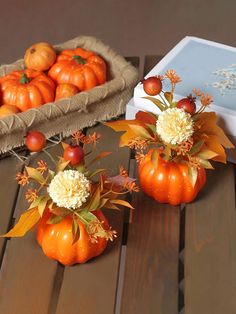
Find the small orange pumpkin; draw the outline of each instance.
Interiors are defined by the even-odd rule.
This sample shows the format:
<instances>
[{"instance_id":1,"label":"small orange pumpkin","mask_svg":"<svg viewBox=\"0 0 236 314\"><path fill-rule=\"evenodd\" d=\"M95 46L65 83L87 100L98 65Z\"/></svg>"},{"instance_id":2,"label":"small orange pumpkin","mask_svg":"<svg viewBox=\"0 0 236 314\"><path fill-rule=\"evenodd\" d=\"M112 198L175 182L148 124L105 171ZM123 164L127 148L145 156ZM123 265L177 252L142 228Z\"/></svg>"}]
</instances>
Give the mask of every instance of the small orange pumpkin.
<instances>
[{"instance_id":1,"label":"small orange pumpkin","mask_svg":"<svg viewBox=\"0 0 236 314\"><path fill-rule=\"evenodd\" d=\"M49 69L54 63L56 59L56 53L53 47L48 43L44 42L40 42L33 45L29 48L27 49L24 57L24 61L27 68L39 71L45 71Z\"/></svg>"},{"instance_id":2,"label":"small orange pumpkin","mask_svg":"<svg viewBox=\"0 0 236 314\"><path fill-rule=\"evenodd\" d=\"M196 182L194 187L193 187L189 177L188 169L188 165L184 162L178 163L170 161L165 161L158 154L157 161L157 165L155 165L151 158L152 152L151 149L148 153L140 163L138 169L140 184L143 191L150 196L156 200L161 203L168 203L172 205L177 205L181 203L188 203L193 201L199 192L203 187L206 181L206 173L204 168L198 169L198 174Z\"/></svg>"},{"instance_id":3,"label":"small orange pumpkin","mask_svg":"<svg viewBox=\"0 0 236 314\"><path fill-rule=\"evenodd\" d=\"M3 97L3 102L4 104L16 106L20 111L24 111L31 108L35 108L40 106L46 103L54 101L55 89L55 85L53 81L47 76L42 72L27 69L25 70L14 71L9 74L5 76L0 78L0 85Z\"/></svg>"},{"instance_id":4,"label":"small orange pumpkin","mask_svg":"<svg viewBox=\"0 0 236 314\"><path fill-rule=\"evenodd\" d=\"M1 118L6 116L18 113L19 111L16 106L8 105L2 105L0 108L0 116Z\"/></svg>"},{"instance_id":5,"label":"small orange pumpkin","mask_svg":"<svg viewBox=\"0 0 236 314\"><path fill-rule=\"evenodd\" d=\"M58 100L63 98L67 98L72 96L78 93L79 91L77 87L75 85L67 83L63 83L65 84L59 84L56 88L56 93L55 100Z\"/></svg>"},{"instance_id":6,"label":"small orange pumpkin","mask_svg":"<svg viewBox=\"0 0 236 314\"><path fill-rule=\"evenodd\" d=\"M103 238L97 238L97 242L92 242L86 230L85 226L82 222L78 222L80 231L80 235L78 240L73 244L72 225L72 220L71 216L67 216L60 222L56 224L47 224L48 219L50 218L51 214L47 209L43 215L43 216L39 222L37 232L37 240L43 251L46 256L50 258L58 261L66 266L72 265L78 263L84 263L90 259L99 255L104 251L107 245L107 240ZM92 212L103 224L104 228L108 229L109 225L106 219L101 210L97 210Z\"/></svg>"},{"instance_id":7,"label":"small orange pumpkin","mask_svg":"<svg viewBox=\"0 0 236 314\"><path fill-rule=\"evenodd\" d=\"M73 50L63 50L57 58L57 62L52 66L48 73L48 74L57 84L68 83L75 85L80 91L88 90L98 85L105 83L106 79L106 64L104 60L100 57L94 53L86 50L82 48L78 48Z\"/></svg>"}]
</instances>

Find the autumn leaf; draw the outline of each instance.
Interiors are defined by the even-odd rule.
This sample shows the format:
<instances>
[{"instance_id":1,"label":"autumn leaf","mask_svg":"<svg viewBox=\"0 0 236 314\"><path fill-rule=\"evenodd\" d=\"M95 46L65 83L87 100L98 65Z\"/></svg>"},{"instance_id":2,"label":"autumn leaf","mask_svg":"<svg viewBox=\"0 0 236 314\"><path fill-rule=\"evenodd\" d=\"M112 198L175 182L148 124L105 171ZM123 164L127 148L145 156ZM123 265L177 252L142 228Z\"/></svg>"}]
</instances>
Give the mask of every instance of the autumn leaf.
<instances>
[{"instance_id":1,"label":"autumn leaf","mask_svg":"<svg viewBox=\"0 0 236 314\"><path fill-rule=\"evenodd\" d=\"M48 195L44 195L46 196L43 196L38 204L38 211L41 217L42 217L47 204L50 199L50 196Z\"/></svg>"},{"instance_id":2,"label":"autumn leaf","mask_svg":"<svg viewBox=\"0 0 236 314\"><path fill-rule=\"evenodd\" d=\"M147 139L151 139L152 137L145 127L138 125L130 125L130 129L135 133L136 133L136 136L141 137Z\"/></svg>"},{"instance_id":3,"label":"autumn leaf","mask_svg":"<svg viewBox=\"0 0 236 314\"><path fill-rule=\"evenodd\" d=\"M110 201L112 204L121 205L131 209L134 209L132 205L128 202L124 200L116 199Z\"/></svg>"},{"instance_id":4,"label":"autumn leaf","mask_svg":"<svg viewBox=\"0 0 236 314\"><path fill-rule=\"evenodd\" d=\"M26 167L26 170L30 178L34 179L36 181L40 184L42 184L46 181L45 180L43 176L37 169L30 167Z\"/></svg>"},{"instance_id":5,"label":"autumn leaf","mask_svg":"<svg viewBox=\"0 0 236 314\"><path fill-rule=\"evenodd\" d=\"M56 173L61 172L59 171L64 171L66 167L67 167L70 162L70 160L66 161L62 158L60 158L57 164L56 169Z\"/></svg>"},{"instance_id":6,"label":"autumn leaf","mask_svg":"<svg viewBox=\"0 0 236 314\"><path fill-rule=\"evenodd\" d=\"M156 125L157 118L156 117L154 114L142 111L138 111L135 116L136 120L138 120L142 122L143 123L152 125Z\"/></svg>"},{"instance_id":7,"label":"autumn leaf","mask_svg":"<svg viewBox=\"0 0 236 314\"><path fill-rule=\"evenodd\" d=\"M196 168L194 167L189 166L188 168L188 172L190 180L191 183L194 188L195 185L197 180L198 174L198 172Z\"/></svg>"},{"instance_id":8,"label":"autumn leaf","mask_svg":"<svg viewBox=\"0 0 236 314\"><path fill-rule=\"evenodd\" d=\"M61 142L61 144L64 150L69 146L70 146L70 145L64 142Z\"/></svg>"},{"instance_id":9,"label":"autumn leaf","mask_svg":"<svg viewBox=\"0 0 236 314\"><path fill-rule=\"evenodd\" d=\"M100 159L110 155L112 153L109 151L105 151L103 152L102 152L93 159L91 160L87 166L87 167L92 165L94 163L100 160Z\"/></svg>"},{"instance_id":10,"label":"autumn leaf","mask_svg":"<svg viewBox=\"0 0 236 314\"><path fill-rule=\"evenodd\" d=\"M210 149L206 149L201 151L196 155L200 158L203 159L212 159L217 156L219 155L213 151L209 150Z\"/></svg>"},{"instance_id":11,"label":"autumn leaf","mask_svg":"<svg viewBox=\"0 0 236 314\"><path fill-rule=\"evenodd\" d=\"M19 220L16 224L9 232L5 234L0 236L1 237L20 237L24 236L27 232L35 226L39 220L40 219L40 215L38 210L37 208L33 208L31 209L26 211L21 215Z\"/></svg>"},{"instance_id":12,"label":"autumn leaf","mask_svg":"<svg viewBox=\"0 0 236 314\"><path fill-rule=\"evenodd\" d=\"M148 100L149 100L155 105L162 111L166 110L165 109L165 108L161 102L161 101L153 97L148 97L148 96L146 97L141 97Z\"/></svg>"},{"instance_id":13,"label":"autumn leaf","mask_svg":"<svg viewBox=\"0 0 236 314\"><path fill-rule=\"evenodd\" d=\"M169 92L165 92L164 95L167 100L169 103L170 105L172 103L173 99L173 93Z\"/></svg>"}]
</instances>

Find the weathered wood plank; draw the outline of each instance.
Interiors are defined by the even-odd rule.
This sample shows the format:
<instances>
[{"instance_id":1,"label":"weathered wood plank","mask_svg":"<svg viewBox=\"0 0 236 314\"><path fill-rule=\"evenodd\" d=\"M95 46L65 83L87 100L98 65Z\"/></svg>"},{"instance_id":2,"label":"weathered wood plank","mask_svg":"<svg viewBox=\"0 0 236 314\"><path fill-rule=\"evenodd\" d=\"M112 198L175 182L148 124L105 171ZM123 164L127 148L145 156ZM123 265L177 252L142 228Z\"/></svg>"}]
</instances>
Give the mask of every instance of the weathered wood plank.
<instances>
[{"instance_id":1,"label":"weathered wood plank","mask_svg":"<svg viewBox=\"0 0 236 314\"><path fill-rule=\"evenodd\" d=\"M235 186L233 168L231 164L226 165L217 165L216 170L208 172L206 185L196 201L191 204L187 205L186 212L185 263L185 314L212 314L235 313L236 305L236 226L235 203Z\"/></svg>"},{"instance_id":2,"label":"weathered wood plank","mask_svg":"<svg viewBox=\"0 0 236 314\"><path fill-rule=\"evenodd\" d=\"M113 212L110 210L105 212L112 227L118 231L119 237L114 243L110 243L108 249L100 256L85 264L66 268L64 274L64 278L59 299L57 310L56 314L72 314L76 313L85 314L109 314L113 313L115 305L119 266L123 223L123 211ZM119 149L118 144L119 135L110 129L101 124L88 130L89 133L97 132L102 135L100 142L97 146L98 151L93 153L93 157L102 151L113 151L112 155L105 158L100 161L98 167L110 169L112 174L116 175L121 164L127 168L129 160L129 149Z\"/></svg>"},{"instance_id":3,"label":"weathered wood plank","mask_svg":"<svg viewBox=\"0 0 236 314\"><path fill-rule=\"evenodd\" d=\"M41 314L48 313L48 309L50 302L55 275L57 267L57 263L45 257L41 249L36 242L35 232L29 232L25 238L16 238L8 240L4 256L0 280L0 313L9 314L17 313L18 314L28 313ZM24 197L24 193L20 193L20 197L16 205L15 216L17 220L20 213L26 209L28 205ZM35 165L36 161L40 159L40 155L33 156L30 161L30 165ZM59 154L61 147L55 146L52 150L55 154ZM50 161L44 154L43 159L47 161L48 165L52 166Z\"/></svg>"},{"instance_id":4,"label":"weathered wood plank","mask_svg":"<svg viewBox=\"0 0 236 314\"><path fill-rule=\"evenodd\" d=\"M159 313L166 314L178 312L178 264L179 242L179 228L180 222L179 207L175 207L167 205L161 205L141 192L134 197L133 204L135 208L133 216L133 220L129 227L127 247L126 264L121 312L125 314L152 313ZM149 56L145 58L144 71L144 75L151 70L156 63L162 58L158 56Z\"/></svg>"},{"instance_id":5,"label":"weathered wood plank","mask_svg":"<svg viewBox=\"0 0 236 314\"><path fill-rule=\"evenodd\" d=\"M16 173L20 171L22 167L21 162L14 157L10 157L0 160L0 173L1 177L0 194L0 203L1 201L0 210L0 235L6 232L9 226L13 212L13 209L16 198L17 197L18 185L15 179ZM0 266L1 264L2 256L5 243L7 239L0 238Z\"/></svg>"},{"instance_id":6,"label":"weathered wood plank","mask_svg":"<svg viewBox=\"0 0 236 314\"><path fill-rule=\"evenodd\" d=\"M132 224L130 223L127 246L126 265L122 303L122 313L126 314L153 313L159 313L166 314L178 312L178 258L179 236L179 207L174 207L167 205L160 205L140 191L134 198L133 206L135 207Z\"/></svg>"}]
</instances>

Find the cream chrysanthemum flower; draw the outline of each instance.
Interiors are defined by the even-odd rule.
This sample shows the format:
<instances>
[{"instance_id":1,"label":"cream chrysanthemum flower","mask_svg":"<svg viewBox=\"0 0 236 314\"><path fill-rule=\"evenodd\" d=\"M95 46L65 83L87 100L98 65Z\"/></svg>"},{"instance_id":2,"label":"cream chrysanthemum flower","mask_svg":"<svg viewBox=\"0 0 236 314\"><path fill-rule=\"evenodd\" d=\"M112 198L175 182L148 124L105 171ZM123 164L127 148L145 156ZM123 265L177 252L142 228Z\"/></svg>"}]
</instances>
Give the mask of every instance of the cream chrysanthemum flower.
<instances>
[{"instance_id":1,"label":"cream chrysanthemum flower","mask_svg":"<svg viewBox=\"0 0 236 314\"><path fill-rule=\"evenodd\" d=\"M190 114L186 112L182 109L176 108L169 108L161 113L158 117L156 124L156 131L163 141L170 144L174 145L179 144L187 140L193 133L193 121Z\"/></svg>"},{"instance_id":2,"label":"cream chrysanthemum flower","mask_svg":"<svg viewBox=\"0 0 236 314\"><path fill-rule=\"evenodd\" d=\"M66 171L59 172L52 180L48 188L48 192L54 203L55 203L60 207L64 207L70 209L75 209L80 207L86 200L89 195L89 181L84 174L78 171L74 170L64 170Z\"/></svg>"}]
</instances>

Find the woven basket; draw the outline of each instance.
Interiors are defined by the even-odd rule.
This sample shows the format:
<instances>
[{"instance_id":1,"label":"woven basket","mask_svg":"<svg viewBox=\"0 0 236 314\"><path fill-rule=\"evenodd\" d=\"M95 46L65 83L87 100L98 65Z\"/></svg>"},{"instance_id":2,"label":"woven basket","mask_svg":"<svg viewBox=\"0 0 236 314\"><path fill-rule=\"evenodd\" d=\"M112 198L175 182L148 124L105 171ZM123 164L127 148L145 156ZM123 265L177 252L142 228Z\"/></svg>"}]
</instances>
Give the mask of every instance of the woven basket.
<instances>
[{"instance_id":1,"label":"woven basket","mask_svg":"<svg viewBox=\"0 0 236 314\"><path fill-rule=\"evenodd\" d=\"M60 134L67 137L72 132L95 124L100 121L104 121L120 115L124 113L126 104L132 96L133 88L137 82L138 78L138 71L122 57L115 52L96 38L84 36L81 36L54 47L58 52L64 49L73 49L77 47L81 47L96 52L105 59L108 65L110 79L104 84L85 92L81 92L72 97L62 99L52 103L48 103L38 108L32 109L0 119L0 152L3 153L13 148L19 147L24 144L24 137L28 130L38 130L44 133L47 138ZM14 70L24 69L24 61L22 59L8 65L2 65L0 68L0 77Z\"/></svg>"}]
</instances>

